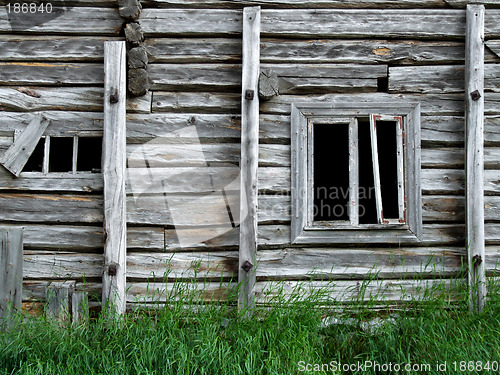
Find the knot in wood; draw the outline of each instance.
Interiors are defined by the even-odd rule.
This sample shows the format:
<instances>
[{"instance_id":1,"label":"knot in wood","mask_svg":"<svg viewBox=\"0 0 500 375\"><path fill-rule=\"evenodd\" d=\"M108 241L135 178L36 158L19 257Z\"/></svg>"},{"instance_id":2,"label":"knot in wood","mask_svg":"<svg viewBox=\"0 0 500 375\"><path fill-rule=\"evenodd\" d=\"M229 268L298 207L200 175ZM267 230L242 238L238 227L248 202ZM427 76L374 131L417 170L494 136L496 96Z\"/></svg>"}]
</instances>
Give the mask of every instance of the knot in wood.
<instances>
[{"instance_id":1,"label":"knot in wood","mask_svg":"<svg viewBox=\"0 0 500 375\"><path fill-rule=\"evenodd\" d=\"M119 99L119 97L117 93L114 93L110 95L110 102L111 104L115 104L118 103Z\"/></svg>"},{"instance_id":2,"label":"knot in wood","mask_svg":"<svg viewBox=\"0 0 500 375\"><path fill-rule=\"evenodd\" d=\"M470 95L472 100L475 101L479 100L481 97L480 91L476 90L470 93Z\"/></svg>"},{"instance_id":3,"label":"knot in wood","mask_svg":"<svg viewBox=\"0 0 500 375\"><path fill-rule=\"evenodd\" d=\"M245 91L245 96L244 96L246 100L253 100L254 98L254 90L249 89Z\"/></svg>"},{"instance_id":4,"label":"knot in wood","mask_svg":"<svg viewBox=\"0 0 500 375\"><path fill-rule=\"evenodd\" d=\"M253 264L247 260L246 260L241 267L244 271L248 273L253 267Z\"/></svg>"}]
</instances>

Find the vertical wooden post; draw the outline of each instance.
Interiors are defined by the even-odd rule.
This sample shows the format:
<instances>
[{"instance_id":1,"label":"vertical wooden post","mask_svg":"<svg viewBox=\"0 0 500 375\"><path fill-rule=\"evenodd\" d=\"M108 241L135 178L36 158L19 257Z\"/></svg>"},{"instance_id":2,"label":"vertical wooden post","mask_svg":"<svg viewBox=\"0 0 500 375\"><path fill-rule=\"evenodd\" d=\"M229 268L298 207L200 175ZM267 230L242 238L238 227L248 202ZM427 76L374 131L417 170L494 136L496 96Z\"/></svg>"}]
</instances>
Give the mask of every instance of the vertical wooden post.
<instances>
[{"instance_id":1,"label":"vertical wooden post","mask_svg":"<svg viewBox=\"0 0 500 375\"><path fill-rule=\"evenodd\" d=\"M238 305L240 309L252 309L254 302L255 271L257 244L257 196L258 192L257 185L258 149L259 127L259 107L258 84L260 68L260 7L246 7L243 11L243 52L242 75L241 136L241 166L240 211L239 266L239 278L240 288Z\"/></svg>"},{"instance_id":2,"label":"vertical wooden post","mask_svg":"<svg viewBox=\"0 0 500 375\"><path fill-rule=\"evenodd\" d=\"M126 306L125 294L126 284L126 208L125 189L126 155L126 48L124 40L119 42L105 42L104 51L104 67L105 77L104 100L103 158L104 200L104 229L105 233L104 264L102 290L103 306L107 306L116 313L121 314L125 312Z\"/></svg>"},{"instance_id":3,"label":"vertical wooden post","mask_svg":"<svg viewBox=\"0 0 500 375\"><path fill-rule=\"evenodd\" d=\"M73 324L81 324L87 322L89 317L88 292L80 291L73 291L71 298L71 304L72 320Z\"/></svg>"},{"instance_id":4,"label":"vertical wooden post","mask_svg":"<svg viewBox=\"0 0 500 375\"><path fill-rule=\"evenodd\" d=\"M66 285L62 286L56 285L51 285L46 288L46 306L45 313L48 318L54 321L62 322L66 322L70 320L70 286Z\"/></svg>"},{"instance_id":5,"label":"vertical wooden post","mask_svg":"<svg viewBox=\"0 0 500 375\"><path fill-rule=\"evenodd\" d=\"M17 310L21 310L22 296L23 266L23 249L22 228L1 228L0 231L0 328L7 328L11 325L12 315Z\"/></svg>"},{"instance_id":6,"label":"vertical wooden post","mask_svg":"<svg viewBox=\"0 0 500 375\"><path fill-rule=\"evenodd\" d=\"M465 121L466 127L465 131L466 149L466 221L467 239L466 243L468 255L470 300L471 308L480 312L484 306L486 295L485 256L484 211L484 188L483 184L484 152L483 148L484 112L484 5L467 5L466 14L466 54L465 77Z\"/></svg>"}]
</instances>

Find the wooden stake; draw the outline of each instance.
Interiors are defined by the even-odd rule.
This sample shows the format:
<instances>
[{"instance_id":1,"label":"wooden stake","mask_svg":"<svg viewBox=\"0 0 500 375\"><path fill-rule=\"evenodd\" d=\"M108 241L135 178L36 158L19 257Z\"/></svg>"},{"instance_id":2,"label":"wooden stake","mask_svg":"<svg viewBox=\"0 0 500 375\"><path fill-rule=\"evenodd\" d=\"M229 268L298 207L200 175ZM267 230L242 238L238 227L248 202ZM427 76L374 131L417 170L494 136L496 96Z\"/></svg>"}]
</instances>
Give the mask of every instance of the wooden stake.
<instances>
[{"instance_id":1,"label":"wooden stake","mask_svg":"<svg viewBox=\"0 0 500 375\"><path fill-rule=\"evenodd\" d=\"M119 314L124 313L126 308L125 290L126 286L126 200L125 196L126 146L126 42L105 42L105 84L104 107L103 152L104 206L104 227L106 238L104 253L104 263L102 291L103 306L107 306Z\"/></svg>"},{"instance_id":2,"label":"wooden stake","mask_svg":"<svg viewBox=\"0 0 500 375\"><path fill-rule=\"evenodd\" d=\"M240 213L239 281L240 285L239 300L238 305L240 309L251 309L254 304L254 295L257 241L257 177L258 155L259 121L259 105L258 84L260 69L260 7L246 7L243 12L243 43L241 127L241 168Z\"/></svg>"},{"instance_id":3,"label":"wooden stake","mask_svg":"<svg viewBox=\"0 0 500 375\"><path fill-rule=\"evenodd\" d=\"M22 228L2 228L0 231L0 328L9 328L12 322L12 314L21 309L22 295L23 265L23 249Z\"/></svg>"},{"instance_id":4,"label":"wooden stake","mask_svg":"<svg viewBox=\"0 0 500 375\"><path fill-rule=\"evenodd\" d=\"M466 240L469 270L470 306L475 312L483 309L486 296L485 255L484 208L484 182L483 178L484 158L483 142L484 138L484 11L484 5L467 5L466 16L466 43L465 86L465 99L466 105L465 112L466 128L465 132L466 146L466 229L467 233Z\"/></svg>"}]
</instances>

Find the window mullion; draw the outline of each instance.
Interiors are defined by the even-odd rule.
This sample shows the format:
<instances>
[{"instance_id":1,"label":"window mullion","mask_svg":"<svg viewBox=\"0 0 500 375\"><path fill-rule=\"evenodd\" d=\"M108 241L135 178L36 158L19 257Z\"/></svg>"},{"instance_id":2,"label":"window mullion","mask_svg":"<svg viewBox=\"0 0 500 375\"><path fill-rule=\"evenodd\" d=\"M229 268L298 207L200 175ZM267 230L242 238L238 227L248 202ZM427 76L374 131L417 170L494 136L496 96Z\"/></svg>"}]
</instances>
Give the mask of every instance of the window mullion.
<instances>
[{"instance_id":1,"label":"window mullion","mask_svg":"<svg viewBox=\"0 0 500 375\"><path fill-rule=\"evenodd\" d=\"M78 136L74 136L73 139L73 147L72 166L72 172L74 175L77 171L77 165L78 159L77 161L78 155Z\"/></svg>"},{"instance_id":2,"label":"window mullion","mask_svg":"<svg viewBox=\"0 0 500 375\"><path fill-rule=\"evenodd\" d=\"M350 224L353 226L359 226L359 163L358 140L358 123L357 118L352 118L349 124L349 200L350 198L349 212Z\"/></svg>"},{"instance_id":3,"label":"window mullion","mask_svg":"<svg viewBox=\"0 0 500 375\"><path fill-rule=\"evenodd\" d=\"M397 128L396 132L397 140L397 168L398 190L398 198L399 220L401 222L405 222L405 204L404 181L404 161L403 136L403 119L400 117L396 117L397 121Z\"/></svg>"},{"instance_id":4,"label":"window mullion","mask_svg":"<svg viewBox=\"0 0 500 375\"><path fill-rule=\"evenodd\" d=\"M377 220L379 224L383 224L383 217L382 200L381 191L380 174L378 158L378 150L376 128L376 121L377 115L370 115L370 132L372 155L372 159L374 182L375 192L376 198L376 202Z\"/></svg>"},{"instance_id":5,"label":"window mullion","mask_svg":"<svg viewBox=\"0 0 500 375\"><path fill-rule=\"evenodd\" d=\"M314 186L314 140L313 123L311 120L307 120L307 172L307 185L306 189L307 193L307 225L311 225L314 220L314 189L316 189L316 186Z\"/></svg>"},{"instance_id":6,"label":"window mullion","mask_svg":"<svg viewBox=\"0 0 500 375\"><path fill-rule=\"evenodd\" d=\"M44 150L44 154L42 170L43 173L46 174L49 172L49 167L50 147L50 136L46 136L45 139Z\"/></svg>"}]
</instances>

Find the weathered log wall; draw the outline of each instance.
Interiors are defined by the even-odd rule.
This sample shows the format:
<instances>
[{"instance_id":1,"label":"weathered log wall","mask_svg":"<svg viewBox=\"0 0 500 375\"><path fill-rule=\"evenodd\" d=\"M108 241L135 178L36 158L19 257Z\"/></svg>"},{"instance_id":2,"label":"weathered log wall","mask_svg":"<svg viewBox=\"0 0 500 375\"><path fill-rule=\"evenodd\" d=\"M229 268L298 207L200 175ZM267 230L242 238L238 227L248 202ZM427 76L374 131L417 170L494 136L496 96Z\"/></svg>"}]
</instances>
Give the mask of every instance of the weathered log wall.
<instances>
[{"instance_id":1,"label":"weathered log wall","mask_svg":"<svg viewBox=\"0 0 500 375\"><path fill-rule=\"evenodd\" d=\"M292 285L311 278L340 280L333 293L354 288L372 271L394 288L386 301L397 301L401 294L395 291L402 285L416 287L411 278L432 279L457 277L464 268L464 64L465 2L457 0L353 1L251 1L145 0L140 21L146 40L152 84L150 93L127 101L127 148L131 181L146 181L151 170L167 182L149 186L127 182L128 303L160 301L165 297L146 299L148 280L170 289L175 279L187 281L196 276L207 279L207 296L224 296L224 290L237 276L239 228L228 230L226 212L220 212L217 195L208 199L208 219L175 225L183 208L166 207L167 198L188 202L221 189L237 178L240 152L241 54L242 6L261 5L261 68L274 70L287 84L282 94L260 104L258 192L259 245L257 283L260 299L267 280L286 280ZM423 243L417 244L380 242L369 247L351 244L296 247L290 244L290 103L297 102L359 101L392 101L420 103L422 114L422 145ZM102 136L103 116L103 41L121 39L122 22L115 2L108 0L65 1L60 16L41 25L11 24L4 7L0 13L0 154L13 142L15 132L23 131L35 114L41 111L51 122L44 135L55 136ZM0 168L0 224L25 226L25 302L43 298L43 286L50 282L72 280L99 295L104 237L102 227L102 178L100 174L24 173L17 180ZM500 257L500 182L500 33L498 4L492 1L486 12L485 183L485 206L488 276L498 275L496 264ZM159 136L168 146L147 144ZM182 247L181 238L202 239ZM144 171L144 156L153 169ZM226 188L227 199L231 200L231 187Z\"/></svg>"}]
</instances>

